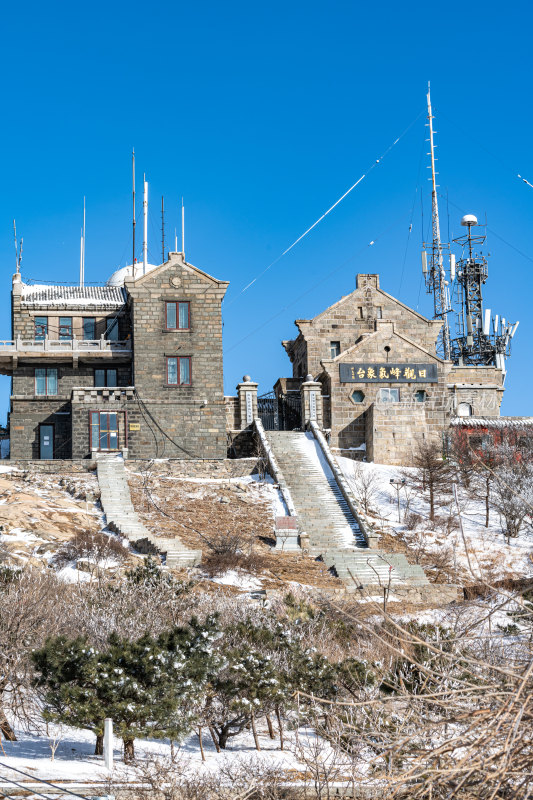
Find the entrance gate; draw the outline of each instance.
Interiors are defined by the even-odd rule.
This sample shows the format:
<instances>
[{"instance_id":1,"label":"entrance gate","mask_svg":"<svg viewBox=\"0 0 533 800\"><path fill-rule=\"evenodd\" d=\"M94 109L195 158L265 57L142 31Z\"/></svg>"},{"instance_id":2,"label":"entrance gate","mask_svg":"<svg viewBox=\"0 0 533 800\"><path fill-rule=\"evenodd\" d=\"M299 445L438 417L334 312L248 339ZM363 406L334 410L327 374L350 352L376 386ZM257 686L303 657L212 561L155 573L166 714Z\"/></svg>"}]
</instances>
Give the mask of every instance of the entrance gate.
<instances>
[{"instance_id":1,"label":"entrance gate","mask_svg":"<svg viewBox=\"0 0 533 800\"><path fill-rule=\"evenodd\" d=\"M265 430L280 431L289 431L301 428L301 398L299 392L283 395L279 397L273 391L258 397L258 415L262 423Z\"/></svg>"}]
</instances>

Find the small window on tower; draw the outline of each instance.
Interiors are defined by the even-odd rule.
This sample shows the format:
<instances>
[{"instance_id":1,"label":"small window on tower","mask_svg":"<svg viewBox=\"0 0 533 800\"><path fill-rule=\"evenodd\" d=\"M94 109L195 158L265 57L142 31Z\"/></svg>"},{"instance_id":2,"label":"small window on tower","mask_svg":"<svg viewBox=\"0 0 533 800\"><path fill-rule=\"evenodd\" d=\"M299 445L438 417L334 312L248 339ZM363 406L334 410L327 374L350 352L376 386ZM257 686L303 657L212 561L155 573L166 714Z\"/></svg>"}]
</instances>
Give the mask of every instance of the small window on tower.
<instances>
[{"instance_id":1,"label":"small window on tower","mask_svg":"<svg viewBox=\"0 0 533 800\"><path fill-rule=\"evenodd\" d=\"M339 341L333 341L331 342L330 343L330 357L333 359L340 355L341 350Z\"/></svg>"},{"instance_id":2,"label":"small window on tower","mask_svg":"<svg viewBox=\"0 0 533 800\"><path fill-rule=\"evenodd\" d=\"M457 415L460 417L465 417L472 416L473 412L472 406L468 403L462 402L464 403L459 403L457 410Z\"/></svg>"},{"instance_id":3,"label":"small window on tower","mask_svg":"<svg viewBox=\"0 0 533 800\"><path fill-rule=\"evenodd\" d=\"M378 319L382 319L382 307L378 306L377 308L376 306L376 318Z\"/></svg>"},{"instance_id":4,"label":"small window on tower","mask_svg":"<svg viewBox=\"0 0 533 800\"><path fill-rule=\"evenodd\" d=\"M425 390L417 390L415 393L415 398L416 402L420 402L421 403L426 401L427 399L427 394Z\"/></svg>"},{"instance_id":5,"label":"small window on tower","mask_svg":"<svg viewBox=\"0 0 533 800\"><path fill-rule=\"evenodd\" d=\"M387 403L395 403L399 402L399 388L380 388L378 394L378 402Z\"/></svg>"},{"instance_id":6,"label":"small window on tower","mask_svg":"<svg viewBox=\"0 0 533 800\"><path fill-rule=\"evenodd\" d=\"M351 398L354 403L363 403L365 398L363 391L359 390L354 390L356 391L352 392Z\"/></svg>"},{"instance_id":7,"label":"small window on tower","mask_svg":"<svg viewBox=\"0 0 533 800\"><path fill-rule=\"evenodd\" d=\"M363 307L358 307L357 310L357 315L359 319L363 319L364 317Z\"/></svg>"}]
</instances>

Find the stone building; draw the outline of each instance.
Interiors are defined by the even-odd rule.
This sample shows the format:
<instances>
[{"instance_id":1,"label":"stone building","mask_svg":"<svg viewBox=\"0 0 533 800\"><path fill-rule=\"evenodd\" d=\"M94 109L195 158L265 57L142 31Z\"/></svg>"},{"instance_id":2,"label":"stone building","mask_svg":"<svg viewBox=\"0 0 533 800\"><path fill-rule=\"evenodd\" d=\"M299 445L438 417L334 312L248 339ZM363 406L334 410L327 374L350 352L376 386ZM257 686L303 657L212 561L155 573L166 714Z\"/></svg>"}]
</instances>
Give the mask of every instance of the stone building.
<instances>
[{"instance_id":1,"label":"stone building","mask_svg":"<svg viewBox=\"0 0 533 800\"><path fill-rule=\"evenodd\" d=\"M142 275L142 264L124 268L115 272L104 286L25 285L19 272L12 277L12 340L0 343L0 372L13 378L9 419L12 459L90 458L97 451L121 451L133 458L171 457L220 459L226 456L226 415L223 391L221 304L229 283L214 278L185 261L182 253L170 253L168 261L158 266L149 265Z\"/></svg>"},{"instance_id":2,"label":"stone building","mask_svg":"<svg viewBox=\"0 0 533 800\"><path fill-rule=\"evenodd\" d=\"M502 371L496 367L458 366L438 358L436 344L442 322L426 318L381 289L378 275L357 275L355 290L312 319L295 321L298 331L297 337L282 343L293 365L293 382L316 381L320 391L320 411L325 429L329 429L331 448L343 455L392 464L408 464L418 439L439 440L448 429L451 419L458 416L498 417L503 393Z\"/></svg>"}]
</instances>

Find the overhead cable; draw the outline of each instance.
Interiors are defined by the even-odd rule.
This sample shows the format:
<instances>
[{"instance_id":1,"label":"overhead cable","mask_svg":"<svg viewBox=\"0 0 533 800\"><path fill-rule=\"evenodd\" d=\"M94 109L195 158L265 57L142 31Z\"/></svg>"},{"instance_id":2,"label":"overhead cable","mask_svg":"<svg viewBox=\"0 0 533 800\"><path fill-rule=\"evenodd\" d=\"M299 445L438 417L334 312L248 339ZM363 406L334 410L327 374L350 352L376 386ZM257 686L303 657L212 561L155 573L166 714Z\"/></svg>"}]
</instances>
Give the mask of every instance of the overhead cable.
<instances>
[{"instance_id":1,"label":"overhead cable","mask_svg":"<svg viewBox=\"0 0 533 800\"><path fill-rule=\"evenodd\" d=\"M366 171L309 227L288 247L239 292L226 306L227 307L231 305L277 263L287 254L301 241L327 216L365 179L376 166L382 162L385 157L404 136L410 129L415 124L425 111L423 109L400 135L387 148L380 157L376 159Z\"/></svg>"}]
</instances>

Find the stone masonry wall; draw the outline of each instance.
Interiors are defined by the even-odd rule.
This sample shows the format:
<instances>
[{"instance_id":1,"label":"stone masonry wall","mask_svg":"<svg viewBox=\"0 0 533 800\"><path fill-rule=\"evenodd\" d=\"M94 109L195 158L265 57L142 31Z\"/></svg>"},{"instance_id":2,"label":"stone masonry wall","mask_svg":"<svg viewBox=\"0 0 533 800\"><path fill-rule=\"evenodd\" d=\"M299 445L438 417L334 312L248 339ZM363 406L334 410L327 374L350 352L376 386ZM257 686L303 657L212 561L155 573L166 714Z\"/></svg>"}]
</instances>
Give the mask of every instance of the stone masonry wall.
<instances>
[{"instance_id":1,"label":"stone masonry wall","mask_svg":"<svg viewBox=\"0 0 533 800\"><path fill-rule=\"evenodd\" d=\"M184 262L181 254L171 254L168 262L140 279L125 281L132 305L134 356L134 381L144 412L136 411L140 431L133 430L129 438L130 457L225 458L227 449L226 415L223 387L221 303L227 288L227 282L218 281ZM191 330L183 331L167 331L165 320L165 305L167 301L190 301ZM191 356L192 386L168 386L166 373L166 357Z\"/></svg>"},{"instance_id":2,"label":"stone masonry wall","mask_svg":"<svg viewBox=\"0 0 533 800\"><path fill-rule=\"evenodd\" d=\"M300 333L294 341L284 343L293 363L293 377L304 377L309 373L316 377L321 371L320 361L331 359L331 342L339 341L341 353L353 346L361 335L374 331L376 320L391 321L395 323L396 330L416 342L431 353L435 353L436 341L441 326L440 322L425 318L387 294L379 288L378 276L357 275L357 289L311 320L296 320Z\"/></svg>"}]
</instances>

